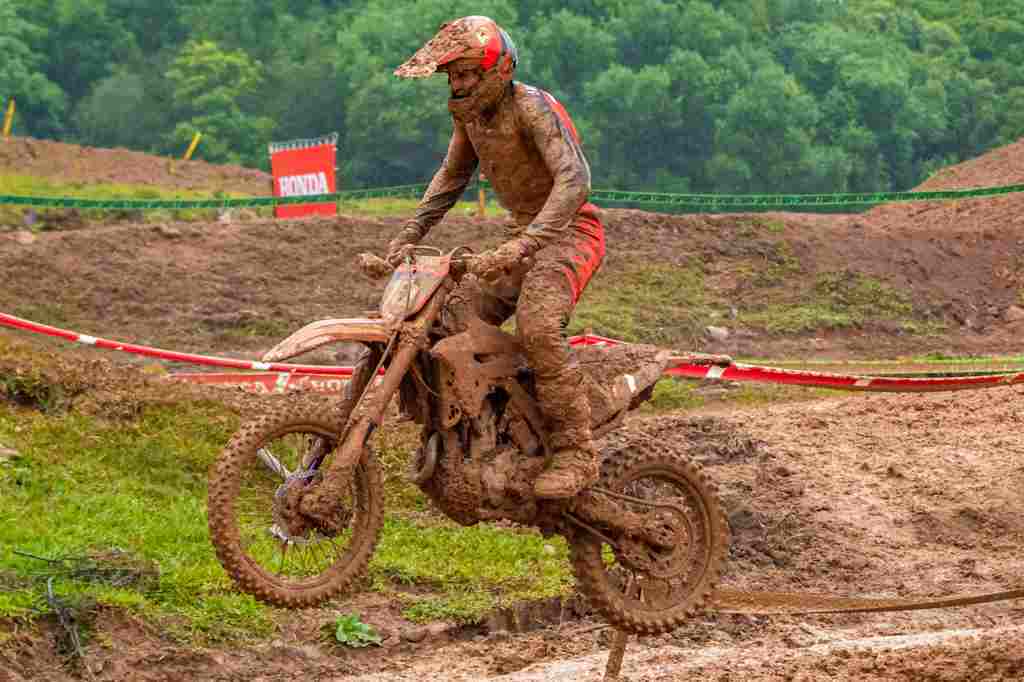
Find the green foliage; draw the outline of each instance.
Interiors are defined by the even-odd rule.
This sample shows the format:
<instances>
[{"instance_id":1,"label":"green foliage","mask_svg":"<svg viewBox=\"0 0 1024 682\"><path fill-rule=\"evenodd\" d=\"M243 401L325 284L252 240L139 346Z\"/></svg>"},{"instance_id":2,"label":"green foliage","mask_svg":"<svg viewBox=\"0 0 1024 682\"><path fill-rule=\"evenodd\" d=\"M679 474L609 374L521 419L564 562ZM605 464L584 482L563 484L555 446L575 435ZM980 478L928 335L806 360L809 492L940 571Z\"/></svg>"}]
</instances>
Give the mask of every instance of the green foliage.
<instances>
[{"instance_id":1,"label":"green foliage","mask_svg":"<svg viewBox=\"0 0 1024 682\"><path fill-rule=\"evenodd\" d=\"M955 4L933 0L846 2L839 0L729 0L678 2L671 0L529 0L511 5L493 0L421 0L398 4L384 0L288 0L203 3L187 0L0 0L0 102L19 100L18 133L180 154L196 131L203 132L202 158L266 167L266 142L339 132L342 181L345 187L400 184L429 179L443 157L450 128L443 77L404 83L390 72L431 36L441 22L466 14L488 14L507 28L520 47L519 78L549 90L566 104L582 133L597 186L666 191L737 192L863 191L909 189L942 165L959 162L1024 135L1019 113L1024 97L1024 1Z\"/></svg>"},{"instance_id":2,"label":"green foliage","mask_svg":"<svg viewBox=\"0 0 1024 682\"><path fill-rule=\"evenodd\" d=\"M345 646L360 648L366 647L372 644L380 646L382 640L381 636L369 625L362 622L357 614L345 614L338 617L335 623L334 634L336 641Z\"/></svg>"},{"instance_id":3,"label":"green foliage","mask_svg":"<svg viewBox=\"0 0 1024 682\"><path fill-rule=\"evenodd\" d=\"M415 521L397 517L386 520L384 536L370 565L370 576L377 589L393 593L408 604L404 615L416 620L429 620L443 612L449 617L466 622L477 620L492 609L523 600L546 598L564 594L573 583L567 560L567 547L560 538L545 539L534 533L512 534L506 529L487 524L463 527L414 512ZM409 586L420 588L411 594L407 591Z\"/></svg>"},{"instance_id":4,"label":"green foliage","mask_svg":"<svg viewBox=\"0 0 1024 682\"><path fill-rule=\"evenodd\" d=\"M263 84L262 65L248 56L244 51L225 51L212 41L188 42L172 63L166 75L174 94L174 99L181 119L170 136L171 142L184 150L197 132L204 136L202 156L209 160L264 165L266 142L274 124L269 118L244 112L242 107L246 99L255 96Z\"/></svg>"},{"instance_id":5,"label":"green foliage","mask_svg":"<svg viewBox=\"0 0 1024 682\"><path fill-rule=\"evenodd\" d=\"M645 409L656 411L665 411L696 408L704 405L705 401L703 397L693 392L698 385L692 381L681 380L669 378L658 381L656 385L651 400L644 404Z\"/></svg>"},{"instance_id":6,"label":"green foliage","mask_svg":"<svg viewBox=\"0 0 1024 682\"><path fill-rule=\"evenodd\" d=\"M694 346L709 318L710 309L705 298L703 272L699 264L657 265L637 262L628 264L614 281L598 278L588 287L575 311L569 329L570 333L578 333L588 328L598 334L623 340L668 345Z\"/></svg>"},{"instance_id":7,"label":"green foliage","mask_svg":"<svg viewBox=\"0 0 1024 682\"><path fill-rule=\"evenodd\" d=\"M75 115L78 130L83 142L94 146L109 147L118 146L145 147L150 143L148 131L137 126L136 121L145 108L147 96L144 79L138 74L123 71L112 75L97 82L91 93L80 102ZM125 133L136 133L134 137Z\"/></svg>"},{"instance_id":8,"label":"green foliage","mask_svg":"<svg viewBox=\"0 0 1024 682\"><path fill-rule=\"evenodd\" d=\"M0 67L0 117L5 112L10 98L16 100L20 114L17 120L17 130L40 135L56 135L62 131L66 105L66 94L46 74L47 58L40 45L48 34L42 25L30 22L23 15L25 8L12 0L0 0L0 50L2 54Z\"/></svg>"},{"instance_id":9,"label":"green foliage","mask_svg":"<svg viewBox=\"0 0 1024 682\"><path fill-rule=\"evenodd\" d=\"M926 333L932 329L927 323L914 318L912 308L906 295L875 279L855 272L845 271L819 275L810 294L795 305L772 305L761 309L742 312L739 317L742 323L761 328L774 333L801 333L824 329L837 329L860 326L868 321L896 323L906 333Z\"/></svg>"},{"instance_id":10,"label":"green foliage","mask_svg":"<svg viewBox=\"0 0 1024 682\"><path fill-rule=\"evenodd\" d=\"M205 509L207 469L239 422L220 406L186 403L146 408L138 419L108 422L72 412L50 415L12 405L0 389L0 441L20 454L0 464L0 563L0 618L24 617L44 603L45 583L37 580L41 562L13 554L11 548L48 558L88 555L117 547L159 567L159 581L153 589L143 590L61 578L55 582L60 594L74 593L160 621L180 638L199 643L222 639L243 640L265 636L274 629L275 611L236 590L219 565L208 538ZM465 529L440 518L414 499L404 475L415 433L390 428L381 430L376 439L386 470L390 516L367 577L375 589L393 593L415 619L477 620L492 608L524 599L552 597L566 592L572 584L564 543L487 524ZM0 358L32 364L0 340ZM16 381L5 373L0 387Z\"/></svg>"},{"instance_id":11,"label":"green foliage","mask_svg":"<svg viewBox=\"0 0 1024 682\"><path fill-rule=\"evenodd\" d=\"M470 591L470 592L455 593L442 598L431 597L412 599L410 605L403 609L402 616L412 621L423 623L442 620L468 624L478 622L482 616L498 607L497 602L489 592Z\"/></svg>"},{"instance_id":12,"label":"green foliage","mask_svg":"<svg viewBox=\"0 0 1024 682\"><path fill-rule=\"evenodd\" d=\"M270 625L266 610L250 597L231 592L230 585L213 556L207 537L204 506L206 473L210 461L236 424L235 418L218 409L199 405L149 409L138 422L106 425L94 419L74 414L52 417L15 411L0 404L0 438L22 453L15 475L0 476L0 519L18 518L20 522L0 524L0 545L43 557L79 556L116 547L158 564L161 575L156 590L140 594L131 589L58 581L62 585L93 596L101 603L114 603L157 616L174 615L182 619L181 634L199 639L250 637L266 633ZM31 577L39 568L38 562L6 552L0 555L0 570ZM35 584L25 592L38 595L45 585Z\"/></svg>"}]
</instances>

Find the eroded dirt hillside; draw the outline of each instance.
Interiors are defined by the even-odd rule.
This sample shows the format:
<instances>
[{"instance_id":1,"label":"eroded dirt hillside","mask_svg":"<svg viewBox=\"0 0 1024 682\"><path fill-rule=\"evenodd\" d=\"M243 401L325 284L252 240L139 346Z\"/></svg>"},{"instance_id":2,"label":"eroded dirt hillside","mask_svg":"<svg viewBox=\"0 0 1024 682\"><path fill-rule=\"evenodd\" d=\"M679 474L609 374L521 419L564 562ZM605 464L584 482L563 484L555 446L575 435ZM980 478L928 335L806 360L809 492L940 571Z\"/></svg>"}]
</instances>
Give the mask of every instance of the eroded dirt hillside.
<instances>
[{"instance_id":1,"label":"eroded dirt hillside","mask_svg":"<svg viewBox=\"0 0 1024 682\"><path fill-rule=\"evenodd\" d=\"M24 137L14 137L0 144L0 169L6 172L46 178L55 182L92 184L105 183L154 186L169 189L191 189L212 192L220 191L256 195L268 195L270 191L270 175L258 170L229 165L216 165L197 160L187 162L176 160L171 165L168 159L122 148L112 149L89 147Z\"/></svg>"},{"instance_id":2,"label":"eroded dirt hillside","mask_svg":"<svg viewBox=\"0 0 1024 682\"><path fill-rule=\"evenodd\" d=\"M607 210L608 254L605 265L584 297L577 318L596 332L676 346L755 356L873 357L928 353L965 354L1018 353L1024 319L1024 193L988 199L885 206L861 215L753 214L675 216L634 210ZM299 325L316 318L355 315L376 305L381 285L368 281L354 270L354 255L363 251L382 252L404 218L339 217L331 220L276 221L234 212L214 222L98 225L62 232L0 234L0 310L32 319L123 339L187 349L251 354ZM164 177L166 161L131 152L85 149L57 143L18 139L0 149L0 168L46 169L70 177L176 184L259 192L268 177L255 171L198 164L179 175ZM1024 141L940 173L922 188L979 186L1024 182ZM480 250L500 242L505 221L452 215L431 234L427 242L445 247L464 244ZM726 333L708 333L709 325Z\"/></svg>"}]
</instances>

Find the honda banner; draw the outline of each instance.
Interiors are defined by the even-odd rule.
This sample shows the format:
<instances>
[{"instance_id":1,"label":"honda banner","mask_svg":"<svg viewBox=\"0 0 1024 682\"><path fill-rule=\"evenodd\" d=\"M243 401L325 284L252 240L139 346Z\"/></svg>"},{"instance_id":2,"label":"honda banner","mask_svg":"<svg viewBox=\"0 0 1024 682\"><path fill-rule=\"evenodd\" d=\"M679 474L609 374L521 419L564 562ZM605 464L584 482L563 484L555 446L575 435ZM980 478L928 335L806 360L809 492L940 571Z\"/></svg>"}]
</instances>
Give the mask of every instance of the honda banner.
<instances>
[{"instance_id":1,"label":"honda banner","mask_svg":"<svg viewBox=\"0 0 1024 682\"><path fill-rule=\"evenodd\" d=\"M335 173L336 151L338 134L334 134L318 139L272 143L268 146L273 176L273 196L278 197L310 196L337 192ZM275 207L275 216L279 218L293 218L314 215L334 216L337 212L336 202L323 203L282 205Z\"/></svg>"}]
</instances>

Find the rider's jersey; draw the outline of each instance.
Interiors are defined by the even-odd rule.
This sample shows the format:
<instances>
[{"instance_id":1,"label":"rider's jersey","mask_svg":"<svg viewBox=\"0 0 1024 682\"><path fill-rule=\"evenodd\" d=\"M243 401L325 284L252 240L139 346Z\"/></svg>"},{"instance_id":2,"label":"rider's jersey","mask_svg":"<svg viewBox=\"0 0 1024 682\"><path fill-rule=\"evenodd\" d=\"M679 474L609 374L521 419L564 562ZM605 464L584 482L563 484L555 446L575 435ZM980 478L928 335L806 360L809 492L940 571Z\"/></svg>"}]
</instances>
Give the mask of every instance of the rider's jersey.
<instances>
[{"instance_id":1,"label":"rider's jersey","mask_svg":"<svg viewBox=\"0 0 1024 682\"><path fill-rule=\"evenodd\" d=\"M573 220L581 210L596 216L596 208L586 203L590 188L590 169L582 148L579 134L565 108L548 92L514 81L492 116L479 118L464 124L456 121L446 158L430 184L420 203L413 220L423 236L439 222L464 192L478 166L493 188L502 206L510 211L516 223L526 234L536 239L542 247L562 239L573 229Z\"/></svg>"}]
</instances>

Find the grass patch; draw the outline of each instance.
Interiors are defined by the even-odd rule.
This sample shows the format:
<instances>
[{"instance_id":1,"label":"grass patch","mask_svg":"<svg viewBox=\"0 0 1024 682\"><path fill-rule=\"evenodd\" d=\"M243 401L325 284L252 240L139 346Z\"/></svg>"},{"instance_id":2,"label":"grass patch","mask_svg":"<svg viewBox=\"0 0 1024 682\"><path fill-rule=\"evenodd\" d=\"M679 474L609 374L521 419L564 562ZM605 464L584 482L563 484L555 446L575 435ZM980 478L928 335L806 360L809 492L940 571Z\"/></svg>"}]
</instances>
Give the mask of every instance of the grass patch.
<instances>
[{"instance_id":1,"label":"grass patch","mask_svg":"<svg viewBox=\"0 0 1024 682\"><path fill-rule=\"evenodd\" d=\"M15 554L15 550L50 559L85 556L117 549L158 566L160 578L146 590L62 577L55 582L57 594L87 598L101 605L123 608L160 622L181 640L198 643L248 640L272 633L276 611L237 591L215 558L206 527L207 469L238 424L235 416L214 404L186 403L144 409L137 420L109 422L75 413L48 415L0 402L0 443L17 451L18 456L0 463L0 619L28 617L45 609L45 581L38 576L48 564ZM387 473L386 494L392 510L369 572L369 586L395 595L411 619L474 621L496 606L563 593L573 585L563 541L485 524L464 529L427 510L427 501L404 477L409 442L415 443L415 433L407 426L383 429L377 441Z\"/></svg>"},{"instance_id":2,"label":"grass patch","mask_svg":"<svg viewBox=\"0 0 1024 682\"><path fill-rule=\"evenodd\" d=\"M712 312L706 300L703 271L699 264L691 262L677 265L630 262L613 277L597 277L587 289L574 313L568 332L575 334L590 329L598 334L627 341L669 345L682 343L696 346L704 325L709 323Z\"/></svg>"},{"instance_id":3,"label":"grass patch","mask_svg":"<svg viewBox=\"0 0 1024 682\"><path fill-rule=\"evenodd\" d=\"M264 609L250 597L235 593L213 554L206 532L205 501L207 466L237 424L231 415L215 406L183 405L148 409L140 420L126 424L105 424L96 419L74 414L53 417L0 405L0 439L21 454L13 461L0 466L0 522L0 570L23 576L34 576L45 564L13 553L15 549L45 558L76 557L115 547L155 563L161 572L157 585L146 593L71 580L58 580L59 591L89 595L99 603L125 607L148 615L185 617L181 634L193 639L210 640L265 634L272 628ZM45 586L38 584L8 594L0 606L0 618L24 615L27 604L38 603Z\"/></svg>"},{"instance_id":4,"label":"grass patch","mask_svg":"<svg viewBox=\"0 0 1024 682\"><path fill-rule=\"evenodd\" d=\"M696 391L699 385L698 381L668 378L658 381L651 398L643 407L644 411L657 412L699 408L705 404L705 398Z\"/></svg>"},{"instance_id":5,"label":"grass patch","mask_svg":"<svg viewBox=\"0 0 1024 682\"><path fill-rule=\"evenodd\" d=\"M53 179L14 173L0 173L0 194L46 197L65 197L95 200L202 200L224 198L245 198L244 194L176 189L163 189L156 186L110 183L59 182ZM0 206L0 229L29 229L33 231L47 231L72 227L88 222L113 222L128 220L134 222L207 221L216 219L219 213L217 209L157 209L135 210L113 209L89 209L81 211L74 209L36 208L17 206ZM377 198L338 202L339 213L356 216L412 216L419 202L419 197L402 198ZM477 201L460 201L452 210L451 215L476 216L479 210ZM503 217L507 212L491 197L485 204L485 214L489 217ZM254 207L242 209L257 216L269 217L274 213L271 207Z\"/></svg>"},{"instance_id":6,"label":"grass patch","mask_svg":"<svg viewBox=\"0 0 1024 682\"><path fill-rule=\"evenodd\" d=\"M282 339L290 335L296 329L294 324L281 319L268 317L269 318L256 318L238 322L237 326L229 326L221 328L214 341L218 345L228 345L248 342L254 339ZM205 327L212 328L213 326L206 323Z\"/></svg>"},{"instance_id":7,"label":"grass patch","mask_svg":"<svg viewBox=\"0 0 1024 682\"><path fill-rule=\"evenodd\" d=\"M795 305L773 304L757 310L741 312L739 319L742 324L761 328L773 333L790 334L810 332L822 329L841 329L861 326L869 322L893 324L906 333L920 334L935 331L935 323L914 319L909 297L876 279L854 272L846 271L819 275L806 301Z\"/></svg>"},{"instance_id":8,"label":"grass patch","mask_svg":"<svg viewBox=\"0 0 1024 682\"><path fill-rule=\"evenodd\" d=\"M723 384L689 379L665 378L657 383L652 399L642 406L642 412L654 414L679 411L693 410L714 405L754 406L775 403L814 400L835 396L839 391L807 387L739 382L727 382Z\"/></svg>"},{"instance_id":9,"label":"grass patch","mask_svg":"<svg viewBox=\"0 0 1024 682\"><path fill-rule=\"evenodd\" d=\"M419 203L419 197L399 198L385 198L356 199L348 201L344 200L338 202L339 213L355 216L408 216L413 215ZM479 206L476 201L460 201L451 210L450 215L455 216L474 217L478 215ZM507 213L496 201L489 199L485 204L485 213L487 217L502 217Z\"/></svg>"},{"instance_id":10,"label":"grass patch","mask_svg":"<svg viewBox=\"0 0 1024 682\"><path fill-rule=\"evenodd\" d=\"M423 512L430 509L429 499L420 489L408 480L408 464L413 453L419 446L420 426L410 422L389 425L375 434L372 445L384 471L384 482L386 506L388 510L408 512Z\"/></svg>"},{"instance_id":11,"label":"grass patch","mask_svg":"<svg viewBox=\"0 0 1024 682\"><path fill-rule=\"evenodd\" d=\"M195 200L224 198L242 195L179 189L164 189L148 185L105 183L57 182L51 179L19 174L0 173L0 194L48 197L66 197L95 200ZM153 210L89 209L80 212L75 209L36 208L17 206L0 206L0 228L45 231L77 226L87 221L110 222L129 220L135 222L159 222L173 220L214 220L219 211L208 209ZM271 216L271 209L266 208L248 209L260 215Z\"/></svg>"},{"instance_id":12,"label":"grass patch","mask_svg":"<svg viewBox=\"0 0 1024 682\"><path fill-rule=\"evenodd\" d=\"M445 521L418 522L397 518L387 520L384 536L369 569L377 589L393 591L407 604L402 614L414 621L426 621L440 619L473 622L492 610L521 600L546 598L566 593L573 583L567 560L567 547L561 538L546 539L534 532L515 532L486 523L464 528ZM402 593L402 586L428 587L429 594Z\"/></svg>"},{"instance_id":13,"label":"grass patch","mask_svg":"<svg viewBox=\"0 0 1024 682\"><path fill-rule=\"evenodd\" d=\"M785 223L782 219L768 218L758 216L753 219L758 222L761 226L769 232L775 234L781 234L785 229Z\"/></svg>"},{"instance_id":14,"label":"grass patch","mask_svg":"<svg viewBox=\"0 0 1024 682\"><path fill-rule=\"evenodd\" d=\"M17 317L19 317L43 324L60 327L68 326L71 322L64 304L56 301L23 301L18 304L13 313Z\"/></svg>"}]
</instances>

